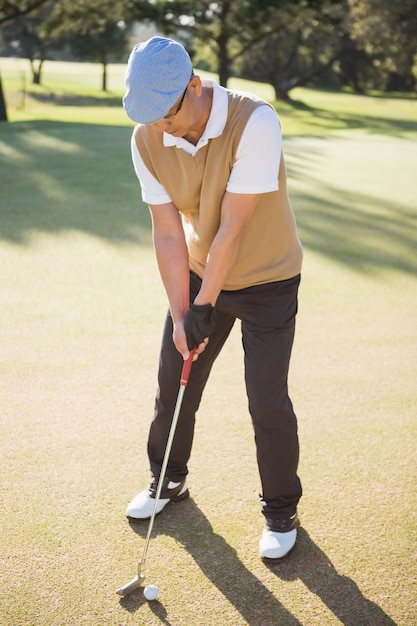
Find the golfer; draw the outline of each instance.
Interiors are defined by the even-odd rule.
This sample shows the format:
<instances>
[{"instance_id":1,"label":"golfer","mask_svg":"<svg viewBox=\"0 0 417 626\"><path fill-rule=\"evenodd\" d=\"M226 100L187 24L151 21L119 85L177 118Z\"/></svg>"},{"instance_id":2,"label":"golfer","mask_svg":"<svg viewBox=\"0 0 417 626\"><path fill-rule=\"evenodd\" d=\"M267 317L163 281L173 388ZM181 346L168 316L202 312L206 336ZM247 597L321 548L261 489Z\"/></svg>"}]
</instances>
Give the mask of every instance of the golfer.
<instances>
[{"instance_id":1,"label":"golfer","mask_svg":"<svg viewBox=\"0 0 417 626\"><path fill-rule=\"evenodd\" d=\"M260 556L266 560L278 560L287 556L295 546L298 526L297 507L302 491L297 471L299 452L296 417L288 392L287 380L294 335L302 251L288 194L280 125L276 112L268 103L252 95L226 89L194 73L190 58L184 47L172 39L154 37L134 47L128 61L123 106L128 117L136 123L132 138L132 155L143 198L151 212L155 253L169 304L162 340L155 407L148 440L148 452L152 481L129 503L126 514L132 520L150 518L178 391L183 360L188 358L190 349L195 348L194 362L184 397L158 506L158 514L170 501L180 501L188 497L187 476L197 410L213 364L237 319L241 325L248 406L254 429L261 488L260 501L264 522L259 545ZM224 420L228 420L228 409L225 404Z\"/></svg>"}]
</instances>

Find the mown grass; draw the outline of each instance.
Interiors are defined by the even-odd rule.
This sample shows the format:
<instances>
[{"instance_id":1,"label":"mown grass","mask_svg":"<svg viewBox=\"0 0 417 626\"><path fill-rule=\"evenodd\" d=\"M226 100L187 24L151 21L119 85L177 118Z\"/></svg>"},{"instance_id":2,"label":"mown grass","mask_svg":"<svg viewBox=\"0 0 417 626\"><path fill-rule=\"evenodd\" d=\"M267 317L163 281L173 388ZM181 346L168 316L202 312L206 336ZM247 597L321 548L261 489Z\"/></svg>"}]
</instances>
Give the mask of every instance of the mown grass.
<instances>
[{"instance_id":1,"label":"mown grass","mask_svg":"<svg viewBox=\"0 0 417 626\"><path fill-rule=\"evenodd\" d=\"M139 592L120 602L113 590L134 576L147 525L129 526L123 516L126 503L147 480L146 436L152 411L160 336L166 301L152 252L149 214L141 202L130 160L129 142L131 127L120 108L122 68L113 67L109 96L99 94L99 68L86 64L46 64L44 86L28 89L25 109L18 109L19 79L13 76L14 61L0 61L12 123L0 125L0 282L2 347L0 357L2 485L0 580L4 589L0 625L108 625L285 626L413 626L416 622L416 494L415 490L417 297L416 112L414 100L297 90L295 104L277 105L283 125L290 187L305 252L298 327L291 372L291 393L299 417L301 448L300 474L305 488L300 510L302 524L297 551L283 564L266 568L256 554L262 523L257 498L259 488L251 426L247 412L239 331L237 325L213 372L199 414L190 472L191 500L167 510L157 519L148 557L147 577L161 588L158 602L147 604ZM252 88L268 98L267 87L235 82L239 88Z\"/></svg>"},{"instance_id":2,"label":"mown grass","mask_svg":"<svg viewBox=\"0 0 417 626\"><path fill-rule=\"evenodd\" d=\"M120 106L124 82L124 64L108 65L108 93L101 91L101 69L99 65L50 62L46 62L42 76L42 85L32 85L28 63L20 59L0 59L0 68L8 97L11 122L36 119L61 120L89 123L105 123L108 119L113 124L130 125ZM325 92L318 90L298 88L291 92L292 102L277 105L286 136L301 135L325 135L355 130L365 133L381 133L392 136L407 136L417 131L417 99L412 96L398 97L397 93L389 97L381 97L381 93L368 96L359 96L344 92ZM272 102L274 96L272 86L264 84L254 84L249 81L233 78L230 82L230 87L246 91L255 90L260 96ZM202 71L201 76L213 76Z\"/></svg>"}]
</instances>

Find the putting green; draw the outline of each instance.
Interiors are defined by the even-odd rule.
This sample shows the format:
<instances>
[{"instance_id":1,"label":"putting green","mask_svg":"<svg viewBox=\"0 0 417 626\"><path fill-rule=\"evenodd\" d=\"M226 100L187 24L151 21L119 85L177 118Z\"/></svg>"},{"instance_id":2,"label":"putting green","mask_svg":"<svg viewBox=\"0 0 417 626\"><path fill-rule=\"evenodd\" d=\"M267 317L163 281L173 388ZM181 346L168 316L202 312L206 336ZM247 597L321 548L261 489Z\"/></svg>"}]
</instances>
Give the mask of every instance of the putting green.
<instances>
[{"instance_id":1,"label":"putting green","mask_svg":"<svg viewBox=\"0 0 417 626\"><path fill-rule=\"evenodd\" d=\"M300 473L304 485L298 546L293 555L279 566L266 567L256 554L262 523L258 502L259 482L243 380L242 354L238 324L214 369L199 413L190 471L190 500L171 506L157 519L148 554L146 583L159 586L158 600L147 604L140 591L120 601L114 591L135 575L147 525L129 526L123 515L128 501L147 481L146 438L153 405L159 345L166 301L151 247L149 215L141 204L129 157L129 127L32 121L2 126L0 136L0 286L2 346L0 356L2 494L0 548L0 580L4 589L0 625L114 626L135 624L185 626L349 625L412 626L416 623L415 490L417 292L416 267L416 144L407 137L341 130L331 137L287 137L285 142L291 190L305 252L297 333L290 377L291 393L299 419L301 447Z\"/></svg>"}]
</instances>

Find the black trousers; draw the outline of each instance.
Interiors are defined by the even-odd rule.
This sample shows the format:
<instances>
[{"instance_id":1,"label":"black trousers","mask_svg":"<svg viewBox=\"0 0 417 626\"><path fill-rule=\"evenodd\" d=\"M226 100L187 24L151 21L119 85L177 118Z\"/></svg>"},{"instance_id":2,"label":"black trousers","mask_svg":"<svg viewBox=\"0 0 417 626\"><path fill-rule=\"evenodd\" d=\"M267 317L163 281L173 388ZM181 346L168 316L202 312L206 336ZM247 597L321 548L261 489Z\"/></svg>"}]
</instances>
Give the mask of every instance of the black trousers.
<instances>
[{"instance_id":1,"label":"black trousers","mask_svg":"<svg viewBox=\"0 0 417 626\"><path fill-rule=\"evenodd\" d=\"M187 464L190 457L194 433L195 415L213 364L230 333L236 319L241 321L242 341L244 353L245 380L250 412L255 435L257 459L262 488L261 499L263 515L272 519L281 519L293 515L302 493L301 484L297 474L299 451L296 416L288 393L287 379L294 336L300 275L290 279L256 286L236 291L222 291L216 303L217 317L216 327L205 350L193 364L185 392L167 469L167 475L173 482L181 481L188 473ZM169 431L177 397L183 360L172 342L172 319L168 312L164 329L160 358L154 418L151 425L148 442L148 452L152 475L157 477L160 472ZM193 301L200 288L201 279L191 271L190 276L190 301Z\"/></svg>"}]
</instances>

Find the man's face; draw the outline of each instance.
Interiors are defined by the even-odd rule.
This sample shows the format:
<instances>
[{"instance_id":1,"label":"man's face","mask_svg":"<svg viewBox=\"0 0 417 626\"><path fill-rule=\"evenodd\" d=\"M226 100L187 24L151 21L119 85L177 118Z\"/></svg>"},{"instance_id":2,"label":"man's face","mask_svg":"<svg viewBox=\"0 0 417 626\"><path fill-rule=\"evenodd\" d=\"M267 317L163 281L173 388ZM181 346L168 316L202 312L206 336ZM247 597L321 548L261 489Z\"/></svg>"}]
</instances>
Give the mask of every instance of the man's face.
<instances>
[{"instance_id":1,"label":"man's face","mask_svg":"<svg viewBox=\"0 0 417 626\"><path fill-rule=\"evenodd\" d=\"M193 129L198 122L197 113L198 115L198 108L196 100L197 96L198 86L202 83L197 76L192 76L186 88L181 96L164 118L154 124L157 129L177 137L184 137Z\"/></svg>"}]
</instances>

